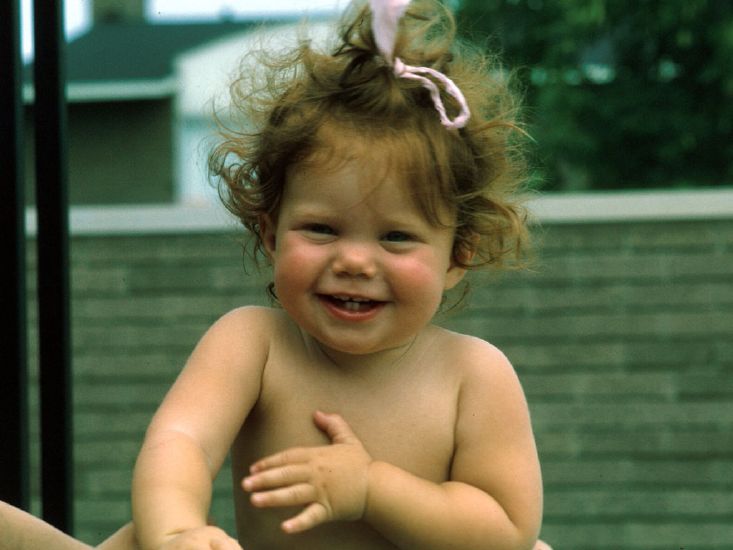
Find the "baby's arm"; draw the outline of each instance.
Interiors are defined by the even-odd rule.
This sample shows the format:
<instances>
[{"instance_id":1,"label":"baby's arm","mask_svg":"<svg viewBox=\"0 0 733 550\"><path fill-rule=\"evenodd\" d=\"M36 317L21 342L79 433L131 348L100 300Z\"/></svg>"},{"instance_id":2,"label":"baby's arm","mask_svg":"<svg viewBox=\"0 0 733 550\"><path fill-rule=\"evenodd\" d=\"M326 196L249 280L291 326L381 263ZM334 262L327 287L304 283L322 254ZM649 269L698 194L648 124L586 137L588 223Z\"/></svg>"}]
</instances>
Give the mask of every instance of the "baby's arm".
<instances>
[{"instance_id":1,"label":"baby's arm","mask_svg":"<svg viewBox=\"0 0 733 550\"><path fill-rule=\"evenodd\" d=\"M165 398L149 427L135 467L132 495L134 524L137 537L143 550L175 546L174 539L183 536L199 541L220 540L216 549L241 548L237 543L216 527L206 527L213 482L243 421L258 397L261 372L265 362L269 345L266 313L260 308L243 308L230 313L215 323L200 341L179 377ZM198 543L197 548L209 548L209 542Z\"/></svg>"},{"instance_id":2,"label":"baby's arm","mask_svg":"<svg viewBox=\"0 0 733 550\"><path fill-rule=\"evenodd\" d=\"M486 344L473 341L466 360L469 364L461 388L455 437L456 447L449 482L438 484L424 480L390 464L373 461L345 421L336 415L315 414L316 425L329 435L332 445L325 447L290 449L257 462L244 484L245 489L253 492L253 503L259 506L306 506L303 511L282 525L287 532L298 532L331 520L364 519L400 548L442 549L452 547L467 549L531 549L535 543L541 520L542 496L539 466L525 398L513 369L501 353Z\"/></svg>"},{"instance_id":3,"label":"baby's arm","mask_svg":"<svg viewBox=\"0 0 733 550\"><path fill-rule=\"evenodd\" d=\"M4 502L0 502L0 548L22 550L91 550L91 547L69 536L42 520L18 508L12 506Z\"/></svg>"},{"instance_id":4,"label":"baby's arm","mask_svg":"<svg viewBox=\"0 0 733 550\"><path fill-rule=\"evenodd\" d=\"M370 468L369 495L365 519L398 546L404 548L418 547L426 549L453 548L531 549L535 543L540 529L542 509L541 475L526 402L515 372L504 356L492 346L474 340L471 358L467 362L467 375L461 387L455 437L455 451L451 468L450 481L437 485L418 478L388 464L376 461Z\"/></svg>"}]
</instances>

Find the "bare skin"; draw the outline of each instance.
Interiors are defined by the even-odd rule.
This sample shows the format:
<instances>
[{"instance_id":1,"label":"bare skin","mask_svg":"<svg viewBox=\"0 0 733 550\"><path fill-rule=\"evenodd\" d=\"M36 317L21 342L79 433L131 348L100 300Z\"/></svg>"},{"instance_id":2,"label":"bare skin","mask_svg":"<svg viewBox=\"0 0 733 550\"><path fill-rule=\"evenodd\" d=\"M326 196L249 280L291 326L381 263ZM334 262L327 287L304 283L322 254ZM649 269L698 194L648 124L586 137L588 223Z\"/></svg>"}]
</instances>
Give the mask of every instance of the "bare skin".
<instances>
[{"instance_id":1,"label":"bare skin","mask_svg":"<svg viewBox=\"0 0 733 550\"><path fill-rule=\"evenodd\" d=\"M300 457L294 452L293 464L300 464L321 453L327 464L326 451L341 447L356 454L356 460L384 462L437 486L460 476L461 465L452 463L457 438L456 428L467 420L461 416L481 410L494 392L514 383L510 368L499 352L479 340L459 335L431 326L391 365L369 371L339 367L282 315L275 314L276 347L270 354L260 397L233 445L234 483L246 478L245 487L251 491L261 488L257 478L270 468L289 464L276 451L298 447L313 449ZM287 548L294 544L303 549L339 548L369 550L399 548L365 520L333 522L293 535L279 527L297 512L297 508L266 507L278 499L251 502L246 493L235 491L238 531L245 548ZM525 496L516 499L517 505L531 506L529 497L535 495L538 479L528 475L529 480L514 480L512 490ZM530 440L521 443L529 446L528 458L518 461L516 468L532 470L535 459ZM348 419L348 431L336 420L312 413L318 411L338 411L341 419ZM497 387L480 389L486 382L481 377L497 379ZM329 428L344 439L335 444L328 434ZM481 366L469 364L480 356L489 361ZM474 369L485 369L488 377L475 373ZM356 509L352 515L362 518L363 510ZM249 464L254 464L255 475L250 477ZM274 455L275 459L260 461L261 457ZM269 488L280 486L276 483L261 485ZM351 485L353 474L342 484ZM315 369L321 374L316 377L310 375ZM513 415L523 415L523 411L511 411Z\"/></svg>"},{"instance_id":2,"label":"bare skin","mask_svg":"<svg viewBox=\"0 0 733 550\"><path fill-rule=\"evenodd\" d=\"M369 516L353 489L360 470L390 465L431 486L440 486L464 476L454 459L465 414L480 415L487 403L502 401L502 393L519 391L511 368L499 352L481 341L429 326L412 342L392 355L391 362L369 369L367 364L337 365L281 311L247 307L225 316L199 345L191 360L194 365L202 348L223 343L218 338L230 335L257 320L263 333L269 334L269 353L260 373L252 373L259 382L259 394L232 445L237 527L241 545L215 526L199 526L169 539L160 547L167 550L212 548L279 549L293 548L368 550L401 548L377 529L389 529L379 517ZM329 517L315 528L296 533L305 526L283 523L297 516L304 506L275 507L279 498L260 491L262 487L274 488L291 486L276 473L274 485L262 479L290 461L283 458L282 449L300 449L289 453L294 465L321 460L326 464L348 462L356 467L342 471L338 485L348 490L328 493L324 502L335 501L330 513L346 517ZM66 550L92 549L27 514L0 502L0 524L12 549L39 550L51 547ZM505 508L514 505L519 510L535 499L537 488L519 477L501 489L508 495L524 494L525 498L505 499ZM130 523L96 549L100 550L140 550ZM515 415L525 416L521 400L518 406L510 406L495 428L496 432ZM535 470L531 439L520 443L530 446L527 458L514 464L513 468ZM321 410L340 410L339 416L312 412ZM538 540L534 550L549 550L549 546ZM338 502L357 502L356 510ZM400 475L386 479L399 482ZM310 376L315 369L320 376Z\"/></svg>"},{"instance_id":3,"label":"bare skin","mask_svg":"<svg viewBox=\"0 0 733 550\"><path fill-rule=\"evenodd\" d=\"M246 404L231 418L247 418L241 429L216 406L216 396L200 386L200 376L183 375L172 392L183 396L195 391L209 415L219 419L222 433L232 432L232 453L239 541L246 550L300 548L389 549L406 547L423 535L426 549L432 537L420 534L436 518L420 510L420 505L460 507L463 497L470 507L464 510L471 520L471 509L484 506L477 520L494 519L501 530L509 530L514 548L531 548L538 529L541 503L539 471L524 400L511 367L497 350L482 341L428 326L410 346L391 355L391 362L354 368L336 364L281 311L249 308L234 311L219 322L199 346L189 365L197 365L199 354L210 346L227 349L219 339L259 324L256 334L268 334L266 361L248 377L258 382L256 389L237 388L222 372L223 379L213 384L220 391L241 395ZM329 512L316 518L305 517L288 524L314 498L307 488L303 500L288 493L288 488L305 485L299 474L291 481L276 469L305 463L323 471L322 464L342 464L331 479L305 474L315 484L334 488L319 501ZM188 478L200 478L207 487L213 473L206 466L186 469ZM476 448L467 438L478 421L486 440ZM305 455L290 452L291 464L278 452L295 448L304 449ZM371 485L375 501L367 502L364 486ZM176 445L185 454L187 445L168 440L163 445ZM410 525L409 539L400 540L405 525ZM394 508L393 502L403 498L409 506ZM445 536L456 536L448 520ZM340 411L338 416L313 413L318 411ZM223 461L224 452L215 456L215 468ZM252 495L253 502L241 488L243 481ZM285 495L266 492L285 487ZM459 445L468 445L468 454L460 453ZM388 518L393 512L400 518L392 524ZM492 490L499 498L489 497L485 490ZM157 419L166 418L165 406ZM436 536L436 548L441 548L440 536ZM418 513L411 515L409 507L414 506ZM273 481L265 476L274 470Z\"/></svg>"},{"instance_id":4,"label":"bare skin","mask_svg":"<svg viewBox=\"0 0 733 550\"><path fill-rule=\"evenodd\" d=\"M50 548L57 550L118 550L140 550L134 535L134 528L132 523L128 523L99 545L95 547L90 546L58 530L41 520L21 510L0 501L0 531L3 535L3 548L10 550L46 550ZM538 541L533 550L553 550L550 546L542 541Z\"/></svg>"},{"instance_id":5,"label":"bare skin","mask_svg":"<svg viewBox=\"0 0 733 550\"><path fill-rule=\"evenodd\" d=\"M69 536L45 522L26 512L0 501L0 533L2 537L1 548L9 550L92 550L93 547ZM134 530L132 524L127 524L98 546L95 550L139 550L134 537Z\"/></svg>"}]
</instances>

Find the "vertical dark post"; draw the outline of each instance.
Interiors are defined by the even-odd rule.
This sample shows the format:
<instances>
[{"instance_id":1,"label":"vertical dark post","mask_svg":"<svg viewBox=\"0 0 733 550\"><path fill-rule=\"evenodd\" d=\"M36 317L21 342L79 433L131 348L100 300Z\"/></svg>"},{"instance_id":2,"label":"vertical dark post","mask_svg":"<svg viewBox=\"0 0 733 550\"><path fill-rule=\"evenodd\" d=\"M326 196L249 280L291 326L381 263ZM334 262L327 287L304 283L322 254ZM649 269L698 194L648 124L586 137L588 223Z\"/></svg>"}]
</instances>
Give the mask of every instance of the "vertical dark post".
<instances>
[{"instance_id":1,"label":"vertical dark post","mask_svg":"<svg viewBox=\"0 0 733 550\"><path fill-rule=\"evenodd\" d=\"M35 93L36 199L38 226L38 282L41 421L41 485L43 518L65 532L72 531L72 490L73 484L71 406L72 401L70 378L71 370L68 219L66 139L65 68L62 0L35 0L34 5L34 36L35 52L34 73Z\"/></svg>"},{"instance_id":2,"label":"vertical dark post","mask_svg":"<svg viewBox=\"0 0 733 550\"><path fill-rule=\"evenodd\" d=\"M27 367L26 307L25 284L25 257L23 155L22 93L20 43L20 0L7 0L0 3L0 60L0 93L0 173L3 181L0 187L0 245L5 261L0 273L0 315L5 328L3 351L3 371L0 387L0 449L0 499L23 508L28 508Z\"/></svg>"}]
</instances>

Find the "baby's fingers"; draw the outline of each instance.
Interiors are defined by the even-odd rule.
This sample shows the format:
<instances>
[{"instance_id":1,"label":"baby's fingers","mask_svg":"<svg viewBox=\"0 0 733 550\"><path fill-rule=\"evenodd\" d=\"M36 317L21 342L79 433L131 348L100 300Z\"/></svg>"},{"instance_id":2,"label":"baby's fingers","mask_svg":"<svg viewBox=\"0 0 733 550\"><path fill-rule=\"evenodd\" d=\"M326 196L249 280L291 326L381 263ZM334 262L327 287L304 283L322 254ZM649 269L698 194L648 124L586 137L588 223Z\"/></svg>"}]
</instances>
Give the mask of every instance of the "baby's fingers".
<instances>
[{"instance_id":1,"label":"baby's fingers","mask_svg":"<svg viewBox=\"0 0 733 550\"><path fill-rule=\"evenodd\" d=\"M259 491L289 486L299 483L309 481L310 477L310 471L306 464L296 464L277 467L257 472L247 477L242 481L242 485L245 491Z\"/></svg>"},{"instance_id":2,"label":"baby's fingers","mask_svg":"<svg viewBox=\"0 0 733 550\"><path fill-rule=\"evenodd\" d=\"M286 533L292 534L302 532L312 528L318 525L326 522L329 518L328 510L320 503L314 502L305 508L301 513L294 517L283 522L281 526Z\"/></svg>"},{"instance_id":3,"label":"baby's fingers","mask_svg":"<svg viewBox=\"0 0 733 550\"><path fill-rule=\"evenodd\" d=\"M317 497L317 493L315 489L312 485L305 483L300 483L294 485L270 491L260 492L253 493L250 498L253 505L259 507L277 507L302 506L314 502Z\"/></svg>"},{"instance_id":4,"label":"baby's fingers","mask_svg":"<svg viewBox=\"0 0 733 550\"><path fill-rule=\"evenodd\" d=\"M292 448L261 459L250 466L250 472L252 474L266 470L283 466L290 464L294 464L306 462L309 458L312 452L309 448Z\"/></svg>"}]
</instances>

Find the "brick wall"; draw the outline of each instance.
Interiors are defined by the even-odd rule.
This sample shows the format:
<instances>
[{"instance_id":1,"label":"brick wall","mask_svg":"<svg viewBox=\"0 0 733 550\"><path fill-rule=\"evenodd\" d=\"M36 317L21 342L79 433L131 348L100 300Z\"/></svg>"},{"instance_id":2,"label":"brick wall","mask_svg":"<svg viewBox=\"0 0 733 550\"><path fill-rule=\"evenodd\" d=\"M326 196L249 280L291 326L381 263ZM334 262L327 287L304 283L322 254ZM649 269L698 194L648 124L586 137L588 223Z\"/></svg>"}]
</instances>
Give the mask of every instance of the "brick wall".
<instances>
[{"instance_id":1,"label":"brick wall","mask_svg":"<svg viewBox=\"0 0 733 550\"><path fill-rule=\"evenodd\" d=\"M517 367L528 396L543 466L546 495L544 537L558 549L728 549L733 539L733 233L733 219L691 221L592 223L544 223L534 270L475 279L469 307L445 317L445 325L486 338L502 348ZM232 233L75 236L72 241L73 329L77 535L94 544L129 519L129 487L132 465L148 420L200 335L222 313L242 303L265 303L263 276L243 274L241 248ZM228 478L218 480L213 516L228 529L232 522Z\"/></svg>"},{"instance_id":2,"label":"brick wall","mask_svg":"<svg viewBox=\"0 0 733 550\"><path fill-rule=\"evenodd\" d=\"M530 402L543 468L546 494L545 537L560 549L621 548L628 549L729 548L733 537L733 272L733 221L562 225L547 227L535 272L505 275L497 284L484 284L474 295L471 307L451 323L455 328L483 336L502 347L518 369Z\"/></svg>"}]
</instances>

